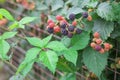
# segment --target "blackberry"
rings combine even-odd
[[[66,29],[66,23],[62,23],[61,22],[60,27],[64,29],[65,27]]]
[[[68,27],[68,29],[71,33],[72,32],[74,31],[75,27],[71,25]]]
[[[83,31],[81,29],[77,28],[76,29],[76,34],[79,34]]]
[[[88,17],[88,13],[87,12],[83,12],[82,14],[83,18],[87,18]]]
[[[75,18],[75,14],[72,13],[69,15],[69,19],[73,21]]]
[[[65,29],[61,29],[61,34],[66,35],[68,34],[68,31]]]
[[[96,51],[100,51],[102,48],[100,45],[96,45],[95,48]]]
[[[47,30],[49,33],[53,33],[54,31],[54,29],[49,27],[48,26]]]
[[[72,38],[73,34],[72,33],[68,33],[67,37],[68,36],[70,38]]]

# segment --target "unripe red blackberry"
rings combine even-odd
[[[79,34],[83,31],[81,29],[77,28],[76,29],[76,34]]]
[[[51,22],[48,26],[51,28],[53,28],[55,25],[55,23]]]
[[[60,32],[60,28],[61,27],[57,26],[52,29],[54,29],[54,33],[56,33]]]
[[[75,14],[72,13],[69,15],[69,19],[73,21],[75,18]]]
[[[66,35],[68,34],[68,31],[65,29],[61,29],[61,34]]]
[[[68,36],[70,38],[72,38],[73,34],[72,33],[68,33],[67,37]]]
[[[96,51],[100,51],[102,48],[100,45],[96,45],[95,48]]]
[[[47,23],[48,24],[53,23],[53,21],[52,20],[48,20]]]
[[[74,31],[75,27],[71,25],[68,27],[68,29],[71,33],[72,32]]]
[[[76,26],[77,25],[77,21],[75,19],[72,23],[73,26]]]
[[[47,30],[49,33],[53,33],[54,31],[54,29],[49,27],[48,26]]]
[[[87,18],[88,17],[88,13],[87,12],[83,12],[82,14],[83,18]]]
[[[61,21],[59,20],[63,20],[63,17],[61,15],[57,15],[56,18],[56,20]]]

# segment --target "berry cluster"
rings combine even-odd
[[[69,20],[73,23],[68,23],[66,19],[62,16],[61,15],[57,15],[56,18],[57,22],[53,22],[53,20],[48,20],[47,23],[48,24],[47,27],[47,31],[50,33],[60,33],[65,36],[69,36],[67,37],[72,38],[73,34],[79,34],[83,31],[81,29],[76,27],[77,23],[76,19],[75,18],[75,13],[74,15],[73,13],[69,15]]]
[[[4,18],[0,20],[0,26],[1,26],[5,25],[8,21],[8,20]]]
[[[92,35],[94,36],[93,41],[90,45],[91,47],[97,51],[98,51],[102,54],[106,52],[107,51],[109,51],[112,47],[112,45],[108,43],[104,42],[103,41],[100,37],[100,34],[97,32],[96,32]]]

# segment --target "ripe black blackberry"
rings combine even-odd
[[[66,23],[62,23],[61,22],[60,27],[64,29],[64,27],[65,29],[67,24]]]
[[[72,32],[74,31],[75,27],[71,25],[68,27],[68,29],[71,33]]]
[[[88,12],[83,12],[82,14],[83,18],[87,18],[88,16]]]
[[[69,19],[73,21],[75,18],[75,14],[72,13],[69,15]]]
[[[83,31],[81,29],[77,28],[76,29],[76,34],[79,34]]]
[[[54,31],[54,29],[49,27],[48,26],[47,30],[49,33],[53,33]]]
[[[69,32],[65,29],[61,29],[61,34],[63,35],[67,35],[68,33]]]

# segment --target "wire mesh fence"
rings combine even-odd
[[[54,75],[41,64],[39,64],[35,63],[33,68],[29,74],[27,76],[26,80],[59,80],[59,77],[64,75],[63,73],[57,70],[55,74]],[[20,47],[21,45],[17,46],[15,46],[15,49],[11,49],[14,51],[12,51],[13,53],[13,57],[10,61],[12,62],[10,63],[5,62],[6,67],[7,65],[6,69],[7,71],[10,75],[9,77],[13,75],[15,73],[16,69],[20,63],[24,58],[26,51],[27,47],[25,50]],[[25,25],[29,27],[28,31],[24,31],[24,34],[20,31],[21,35],[16,35],[21,38],[22,38],[22,35],[23,37],[25,33],[27,35],[31,36],[35,36],[41,38],[42,38],[43,34],[47,36],[48,35],[50,34],[44,29],[41,29],[40,25],[36,24],[32,25],[34,24],[27,24],[29,25]],[[13,14],[17,15],[18,17],[20,16],[24,17],[22,16],[27,16],[27,15],[23,13],[21,14],[15,10],[14,9],[13,7],[17,7],[20,5],[13,2],[14,1],[7,0],[6,5],[1,5],[1,7],[5,8],[11,12]],[[106,68],[105,73],[107,74],[109,72],[112,74],[114,74],[110,77],[114,77],[113,78],[109,80],[120,80],[120,70],[116,68],[113,69],[109,66],[111,65],[106,65]],[[83,73],[76,72],[77,80],[86,80],[87,78],[84,74],[84,70],[88,70],[87,69],[84,65],[82,68],[83,68]],[[108,60],[108,63],[111,62],[115,63],[115,59],[120,56],[120,50],[116,49],[114,49],[115,55],[114,53],[115,57],[110,56]],[[1,34],[3,31],[7,31],[7,28],[3,27],[5,28],[1,27],[0,30]],[[59,40],[62,38],[56,35],[54,35],[54,39],[55,38]],[[16,43],[18,42],[14,39],[9,40],[10,44],[12,42],[16,42]],[[119,47],[119,46],[116,41],[116,46]],[[4,79],[2,80],[6,80],[8,79]],[[10,65],[12,64],[13,66]],[[109,77],[109,76],[111,75],[107,76]]]

